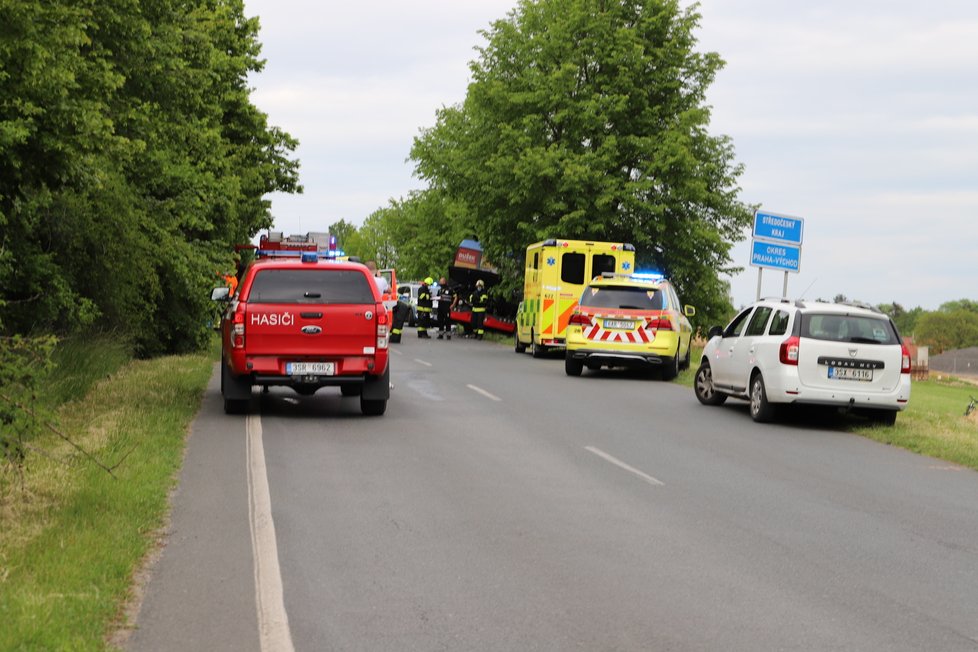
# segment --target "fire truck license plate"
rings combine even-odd
[[[330,376],[335,374],[335,363],[331,362],[294,362],[286,364],[286,373],[289,375],[325,375]]]
[[[611,329],[632,330],[634,326],[634,322],[626,320],[604,320],[603,324],[605,329]]]
[[[873,369],[859,369],[836,367],[829,367],[828,372],[828,377],[832,379],[839,379],[863,381],[873,381]]]

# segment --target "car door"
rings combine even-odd
[[[749,382],[751,373],[755,365],[758,353],[758,346],[764,337],[771,314],[775,310],[770,306],[760,305],[755,307],[741,335],[729,350],[731,370],[730,384],[737,392],[746,392]]]
[[[750,307],[738,314],[725,328],[710,361],[714,383],[721,386],[728,387],[734,384],[735,370],[733,364],[732,357],[738,347],[741,335],[748,322],[748,318],[755,308]]]

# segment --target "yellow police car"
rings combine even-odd
[[[626,275],[607,273],[593,279],[585,289],[578,306],[570,319],[566,335],[565,371],[569,376],[580,376],[584,368],[597,369],[604,367],[632,367],[661,370],[662,380],[672,380],[681,369],[689,366],[692,328],[688,318],[695,314],[694,307],[682,305],[672,284],[659,274],[642,274]]]

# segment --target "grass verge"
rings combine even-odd
[[[61,372],[62,388],[50,387],[62,397],[75,396],[90,388],[85,397],[66,401],[58,410],[58,428],[109,467],[118,464],[112,477],[51,433],[31,442],[47,454],[31,453],[20,476],[8,469],[0,480],[0,618],[0,650],[100,650],[108,647],[105,636],[119,619],[130,592],[134,572],[153,544],[152,534],[161,528],[183,453],[188,425],[197,411],[216,355],[214,349],[205,353],[128,362],[112,373],[113,361],[101,360],[86,373]],[[92,356],[82,343],[74,353],[66,353],[81,368],[87,368]]]
[[[842,429],[891,445],[899,446],[914,452],[948,461],[978,470],[978,410],[969,417],[963,415],[971,396],[978,396],[978,386],[945,376],[939,381],[936,376],[929,380],[913,382],[910,401],[907,408],[898,415],[896,424],[892,427],[866,425],[865,421],[855,418],[843,422]],[[682,372],[676,382],[692,388],[695,374],[703,347],[693,347],[691,368]]]

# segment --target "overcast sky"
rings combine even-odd
[[[788,296],[829,299],[839,293],[875,304],[892,301],[933,310],[947,300],[978,297],[978,3],[973,0],[824,0],[815,4],[774,0],[703,0],[699,50],[717,51],[727,62],[707,98],[713,108],[712,133],[730,135],[746,173],[741,177],[742,201],[806,219],[800,273],[789,275]],[[315,0],[246,0],[246,12],[260,17],[265,71],[253,78],[254,102],[269,115],[269,121],[299,138],[303,196],[272,195],[276,227],[290,234],[325,229],[340,218],[359,225],[369,213],[421,186],[407,158],[417,130],[433,125],[437,108],[464,99],[474,47],[484,42],[477,32],[515,7],[515,0],[362,0],[356,3]],[[746,270],[730,279],[735,306],[752,301],[757,291],[758,269],[749,266],[749,238],[734,248],[735,263]],[[780,295],[784,277],[782,272],[764,271],[762,295]]]

